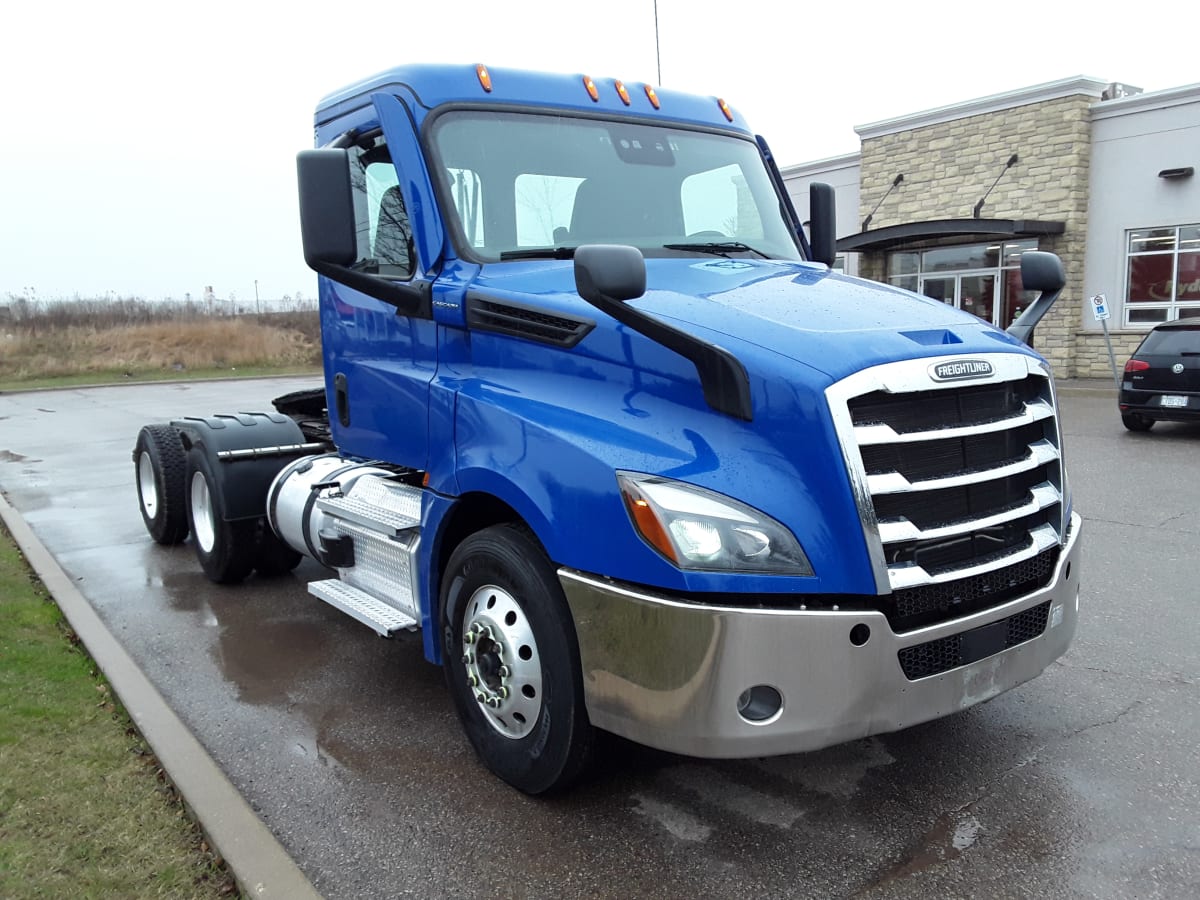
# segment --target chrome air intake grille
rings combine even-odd
[[[988,363],[989,375],[944,384],[934,379],[935,366],[956,357],[908,361],[865,370],[828,388],[827,396],[853,484],[880,593],[893,595],[884,607],[897,630],[919,627],[1003,602],[1020,592],[1043,585],[1056,557],[1064,525],[1063,478],[1059,434],[1049,374],[1034,358],[1016,354],[983,354],[969,359]]]

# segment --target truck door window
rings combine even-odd
[[[410,278],[413,272],[413,254],[411,228],[398,183],[398,175],[381,136],[364,145],[350,148],[351,187],[356,215],[357,255],[353,268],[389,277]]]

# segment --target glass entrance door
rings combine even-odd
[[[997,279],[994,274],[964,274],[929,276],[922,277],[921,292],[926,296],[940,300],[947,304],[971,313],[995,325],[996,291]]]

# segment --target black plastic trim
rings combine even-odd
[[[469,291],[466,298],[466,320],[469,327],[478,330],[504,334],[545,344],[567,348],[575,347],[595,326],[596,321],[556,311],[550,311],[534,306],[494,297],[475,291]]]
[[[836,243],[837,252],[863,252],[888,250],[918,241],[946,237],[1030,237],[1062,234],[1065,230],[1065,221],[1051,221],[998,219],[948,219],[900,224],[865,231],[839,239]]]

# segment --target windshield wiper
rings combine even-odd
[[[557,259],[561,260],[572,259],[577,248],[572,246],[536,248],[502,251],[500,255],[500,261],[528,259]]]
[[[767,253],[741,242],[733,241],[718,242],[670,243],[662,245],[664,249],[704,252],[719,255],[729,258],[729,254],[733,252],[747,252],[754,253],[765,259],[771,258]]]

